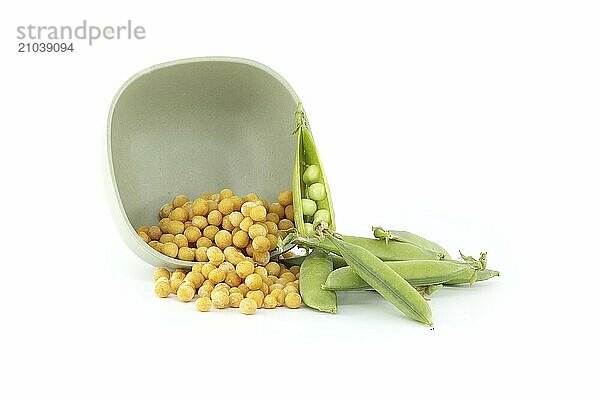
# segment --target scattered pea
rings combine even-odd
[[[248,260],[244,260],[239,262],[236,266],[236,271],[237,275],[242,279],[245,279],[254,272],[254,263]]]
[[[287,190],[279,193],[278,198],[278,203],[282,206],[284,207],[293,203],[293,196],[291,191]]]
[[[238,274],[234,269],[233,271],[231,271],[227,272],[224,282],[233,287],[235,286],[235,287],[239,286],[242,280]]]
[[[168,297],[171,292],[171,284],[168,278],[164,277],[160,277],[162,278],[157,279],[155,283],[155,288],[154,288],[156,296],[163,298]]]
[[[255,300],[251,298],[245,298],[240,301],[239,308],[242,313],[247,315],[251,315],[255,313],[257,309],[257,304]]]
[[[186,210],[181,207],[177,207],[172,211],[171,212],[168,217],[173,221],[179,221],[183,223],[183,222],[187,221],[188,217],[188,214]]]
[[[298,293],[292,292],[285,295],[285,305],[289,308],[295,309],[300,307],[301,303],[301,297]]]
[[[244,248],[248,245],[249,241],[249,237],[248,233],[243,230],[240,230],[233,235],[232,241],[235,246],[239,248]]]
[[[232,244],[232,236],[230,232],[226,230],[221,230],[216,234],[214,239],[215,243],[219,248],[224,249]]]
[[[281,268],[277,262],[269,262],[265,267],[265,268],[267,271],[268,275],[270,275],[279,276],[280,270]]]
[[[216,267],[214,264],[210,263],[207,263],[202,266],[201,271],[205,279],[209,279],[209,275],[212,270],[216,269]]]
[[[257,206],[257,204],[252,201],[247,201],[241,205],[241,214],[245,217],[250,217],[250,213],[253,208]]]
[[[293,285],[286,285],[283,290],[283,292],[287,297],[287,294],[292,293],[297,293],[299,292],[297,288]]]
[[[242,300],[243,300],[243,296],[241,293],[235,292],[236,293],[231,293],[229,296],[229,306],[234,308],[238,308],[239,307]]]
[[[224,281],[226,277],[226,272],[219,268],[216,268],[209,272],[208,278],[210,281],[216,284]]]
[[[199,262],[197,262],[192,265],[192,271],[196,272],[196,271],[201,273],[202,269],[203,263]]]
[[[278,230],[281,231],[286,231],[291,229],[294,228],[294,224],[291,220],[284,218],[285,219],[281,219],[278,224]]]
[[[212,293],[213,287],[209,285],[203,284],[198,290],[198,296],[202,298],[203,297],[211,298],[210,297],[211,293]]]
[[[220,248],[215,246],[212,246],[207,249],[207,256],[210,262],[214,265],[219,265],[223,262],[225,258],[223,253],[221,249]]]
[[[269,286],[269,289],[271,293],[275,291],[276,290],[283,290],[284,286],[283,284],[278,283],[274,283]]]
[[[267,211],[263,205],[259,205],[254,207],[250,209],[249,215],[253,221],[261,222],[266,220]]]
[[[231,214],[234,210],[234,203],[232,199],[230,198],[225,198],[220,201],[218,205],[218,209],[221,214],[225,216]]]
[[[188,282],[185,282],[181,283],[177,290],[177,296],[179,300],[183,302],[187,302],[191,301],[195,294],[195,289],[193,284]]]
[[[159,240],[162,234],[162,232],[159,226],[154,225],[154,226],[149,227],[147,234],[151,240]]]
[[[201,272],[202,271],[191,271],[185,276],[184,281],[188,281],[192,283],[193,284],[195,289],[197,289],[204,283],[205,279]]]
[[[266,295],[263,301],[264,308],[268,309],[272,309],[276,307],[278,305],[277,298],[271,294],[267,294],[269,295]]]
[[[257,308],[261,308],[262,307],[265,295],[261,290],[251,290],[246,294],[246,298],[248,298],[252,299],[256,302]]]
[[[191,261],[195,260],[195,251],[188,247],[181,247],[178,252],[178,258],[181,260],[187,261]]]
[[[251,273],[245,278],[244,282],[248,287],[251,290],[259,290],[262,286],[262,280],[261,276],[255,273]]]
[[[220,290],[213,290],[211,294],[211,296],[212,304],[217,308],[221,309],[226,308],[229,304],[229,296],[227,292]]]
[[[207,201],[209,212],[210,213],[211,211],[218,210],[218,205],[217,201],[216,201],[212,199],[207,200]]]
[[[164,277],[165,278],[170,279],[170,271],[165,268],[157,268],[153,273],[153,277],[154,281],[156,281],[160,278]]]
[[[189,198],[187,196],[180,194],[178,195],[176,195],[173,200],[172,203],[174,207],[180,207],[184,204],[189,201]]]
[[[196,227],[201,230],[202,230],[208,226],[208,221],[206,217],[201,215],[194,215],[191,221],[192,225]]]
[[[227,283],[223,282],[222,282],[215,285],[213,290],[221,290],[227,292],[228,295],[229,293],[230,287]]]
[[[207,252],[207,247],[201,246],[203,247],[198,247],[195,252],[195,257],[196,261],[203,262],[204,262],[208,261]]]
[[[189,244],[190,243],[196,243],[198,239],[202,236],[202,234],[201,230],[197,227],[192,225],[184,230],[184,234]]]
[[[278,222],[279,222],[280,218],[276,213],[270,212],[266,215],[265,221],[266,219],[266,222],[270,222],[275,224],[275,228],[276,227]]]
[[[272,203],[269,207],[268,211],[270,212],[268,213],[272,213],[277,215],[279,219],[281,219],[285,217],[285,213],[284,211],[285,207],[278,203]]]
[[[179,248],[188,246],[188,241],[185,235],[183,234],[176,234],[173,241]]]
[[[244,203],[244,199],[239,196],[235,195],[230,198],[232,199],[234,206],[234,210],[239,212],[241,209],[242,204]]]
[[[159,239],[159,242],[162,243],[174,242],[174,235],[169,233],[165,233],[164,235],[163,233]]]
[[[167,242],[169,243],[164,243],[163,247],[163,251],[162,253],[167,256],[174,258],[176,258],[178,254],[178,248],[176,244],[171,242]]]
[[[293,221],[294,219],[294,212],[293,205],[289,204],[291,205],[286,206],[285,209],[285,218],[290,220]]]
[[[222,224],[221,225],[224,230],[231,232],[235,227],[231,224],[229,215],[225,215],[223,218]]]
[[[174,235],[179,234],[184,232],[185,227],[183,222],[176,220],[170,220],[168,223],[167,228],[167,232]]]
[[[205,216],[208,214],[209,210],[209,205],[207,200],[203,198],[197,198],[192,204],[192,211],[195,216]]]
[[[231,224],[235,227],[239,227],[240,224],[244,218],[244,216],[241,212],[237,211],[233,211],[229,216],[229,220]]]
[[[250,228],[254,223],[254,222],[251,217],[247,216],[241,222],[239,226],[239,228],[243,231],[248,232]]]
[[[165,203],[160,209],[159,214],[160,218],[164,218],[168,217],[170,213],[174,208],[174,206],[170,203]]]
[[[249,289],[245,283],[241,283],[238,287],[238,288],[240,291],[244,296],[248,293]]]
[[[251,239],[254,239],[259,236],[266,236],[268,232],[266,227],[262,225],[258,224],[255,223],[249,227],[248,234]]]
[[[195,306],[197,310],[203,312],[207,312],[211,310],[212,304],[211,299],[207,296],[202,296],[204,297],[199,297],[195,302]]]
[[[167,233],[168,231],[168,225],[171,220],[167,217],[163,218],[159,221],[159,227],[163,233]]]
[[[252,258],[257,264],[262,266],[266,265],[269,261],[270,259],[270,255],[268,251],[262,252],[254,251]]]
[[[269,251],[270,245],[270,243],[269,238],[268,240],[266,236],[258,236],[253,239],[252,244],[253,247],[255,251],[260,252],[265,252]]]

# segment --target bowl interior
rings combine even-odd
[[[294,115],[297,99],[290,87],[277,75],[263,66],[246,60],[228,59],[196,59],[156,67],[140,74],[128,82],[114,102],[109,123],[109,155],[116,195],[131,228],[158,223],[158,209],[180,192],[194,198],[205,192],[214,192],[227,187],[242,195],[253,191],[271,201],[275,200],[278,192],[291,186],[295,140],[291,134],[294,124]]]

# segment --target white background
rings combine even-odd
[[[598,145],[600,97],[599,12],[593,1],[509,1],[399,2],[394,8],[385,2],[280,2],[120,2],[107,0],[89,5],[82,2],[19,2],[1,15],[2,181],[2,327],[0,338],[3,398],[78,397],[279,398],[363,397],[410,398],[504,398],[508,396],[591,396],[597,368],[598,194]],[[255,59],[280,72],[303,98],[330,183],[340,232],[368,235],[371,224],[407,229],[436,240],[455,253],[459,248],[471,253],[488,250],[490,267],[501,270],[502,277],[470,288],[445,289],[433,295],[434,332],[409,320],[373,294],[342,295],[337,316],[320,314],[307,309],[262,311],[250,318],[232,310],[199,314],[188,304],[154,298],[150,269],[121,243],[107,209],[103,185],[105,125],[110,101],[121,84],[140,69],[168,60],[208,55],[228,55]],[[17,54],[16,25],[79,25],[84,18],[96,25],[122,24],[128,19],[147,28],[144,41],[99,41],[91,47],[77,41],[74,54]]]

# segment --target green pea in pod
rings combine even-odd
[[[296,119],[296,126],[294,132],[297,136],[296,155],[292,182],[294,217],[294,222],[299,235],[303,237],[311,237],[315,235],[314,226],[325,222],[330,229],[335,229],[335,219],[329,187],[311,131],[301,102],[299,102],[295,115]]]

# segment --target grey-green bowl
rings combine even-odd
[[[174,195],[181,193],[194,198],[205,192],[215,192],[227,187],[241,194],[256,192],[273,202],[279,191],[291,188],[295,141],[291,133],[294,126],[294,113],[298,99],[293,89],[281,76],[266,66],[251,60],[225,57],[208,57],[173,61],[148,68],[134,75],[121,87],[114,98],[109,112],[107,140],[109,200],[117,228],[128,247],[143,260],[156,267],[190,267],[192,263],[167,257],[149,247],[136,233],[138,226],[158,224],[158,211],[161,205],[172,200]]]

